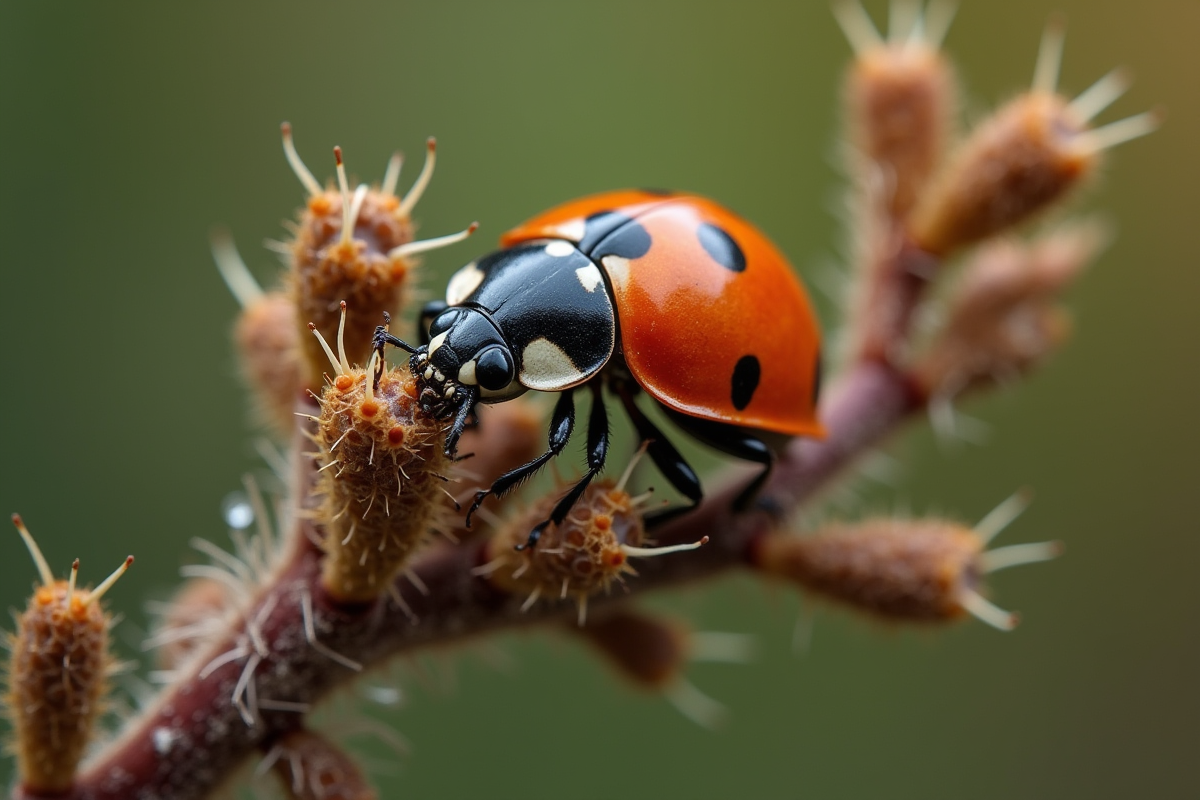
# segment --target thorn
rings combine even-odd
[[[961,607],[981,621],[999,630],[1007,632],[1013,630],[1021,620],[1017,613],[1003,610],[972,590],[966,588],[960,595],[958,599]]]
[[[431,179],[436,161],[436,141],[435,137],[429,137],[426,142],[426,157],[420,174],[406,195],[395,213],[399,217],[407,217],[422,197]]]
[[[340,374],[347,374],[352,371],[346,355],[344,343],[344,332],[346,323],[347,311],[347,303],[343,299],[340,303],[340,317],[337,340],[339,361],[338,364],[341,369]]]
[[[309,321],[308,326],[311,332],[312,331],[319,341],[337,375],[343,374],[340,363],[331,348],[317,328],[315,323]]]
[[[1023,487],[998,505],[974,526],[974,531],[985,545],[998,535],[1027,509],[1033,500],[1034,494],[1032,489],[1028,487]]]
[[[53,586],[55,582],[52,572],[43,554],[25,525],[21,516],[16,513],[12,513],[11,518],[14,525],[23,539],[39,573],[43,585],[47,587]]]
[[[1152,133],[1160,127],[1166,115],[1160,108],[1115,122],[1087,132],[1081,139],[1085,144],[1087,151],[1091,153],[1099,152]]]
[[[1058,78],[1062,60],[1065,35],[1065,16],[1056,12],[1049,19],[1041,40],[1032,86],[1032,90],[1037,93],[1054,94],[1057,90]]]
[[[400,176],[403,163],[403,155],[398,151],[393,153],[388,162],[384,177],[381,183],[380,191],[383,196],[394,197],[397,184]]]
[[[220,228],[210,234],[210,244],[212,255],[223,280],[241,307],[246,308],[259,301],[263,296],[264,292],[241,257],[228,231]]]
[[[456,233],[430,239],[405,243],[394,248],[387,254],[390,259],[397,259],[423,252],[448,246],[464,240],[473,234],[480,227],[477,221],[472,223],[464,230]]]
[[[286,158],[297,177],[312,197],[322,194],[323,190],[321,185],[305,165],[299,155],[294,145],[291,124],[285,121],[281,125],[281,131]]]
[[[708,543],[709,537],[705,535],[702,539],[696,542],[671,546],[646,548],[632,546],[623,544],[620,548],[626,555],[633,557],[651,557],[665,555],[671,553],[694,550]]]
[[[856,0],[838,0],[831,7],[836,20],[850,44],[856,56],[861,56],[869,50],[883,46],[884,42],[863,6]]]
[[[1067,105],[1067,110],[1082,122],[1088,122],[1100,113],[1124,94],[1131,84],[1131,76],[1125,68],[1117,67],[1102,77]]]
[[[67,591],[65,599],[68,606],[71,599],[75,592],[80,563],[77,557],[73,562],[71,567]]]
[[[988,574],[1015,566],[1046,561],[1059,557],[1065,550],[1063,543],[1058,541],[1043,542],[1013,545],[981,553],[978,557],[978,568],[981,573]]]
[[[103,596],[134,563],[134,556],[128,555],[124,561],[114,572],[92,591],[84,602],[85,606],[100,600]]]

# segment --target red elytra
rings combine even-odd
[[[578,244],[583,240],[589,217],[602,212],[616,212],[637,221],[651,237],[650,249],[638,258],[603,257],[600,261],[611,288],[619,323],[619,346],[631,373],[648,394],[671,409],[700,418],[789,435],[824,436],[824,430],[816,418],[815,399],[819,381],[820,333],[808,297],[788,260],[760,230],[733,212],[703,197],[623,189],[577,199],[544,212],[501,236],[502,247],[540,239],[564,239]],[[740,409],[731,390],[731,376],[752,360],[756,379]]]

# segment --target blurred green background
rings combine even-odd
[[[521,219],[571,196],[628,185],[678,187],[714,196],[764,227],[815,285],[827,281],[842,252],[837,100],[848,48],[824,3],[714,2],[288,4],[0,3],[0,372],[3,381],[0,510],[22,512],[58,572],[80,556],[86,580],[97,581],[131,551],[139,563],[111,597],[125,654],[132,657],[146,622],[141,603],[167,593],[195,535],[225,541],[220,505],[247,471],[262,471],[227,331],[237,310],[208,256],[209,228],[227,224],[260,279],[271,282],[277,261],[262,247],[303,197],[279,146],[278,122],[292,121],[300,150],[318,177],[332,174],[331,146],[342,145],[352,174],[376,181],[394,147],[411,154],[402,187],[416,175],[424,136],[439,137],[440,166],[417,216],[428,235],[483,221],[476,241],[431,255],[425,283],[436,292],[448,273]],[[964,3],[946,45],[966,84],[965,118],[973,118],[1030,81],[1042,24],[1054,8],[1070,19],[1062,86],[1075,93],[1116,64],[1130,65],[1138,83],[1102,120],[1163,106],[1169,123],[1151,138],[1121,147],[1076,208],[1102,210],[1118,237],[1071,297],[1079,334],[1049,368],[1018,388],[967,408],[991,428],[987,445],[944,448],[918,423],[892,449],[900,468],[892,485],[871,484],[846,514],[903,509],[948,512],[974,521],[1019,485],[1035,487],[1038,501],[1001,542],[1066,539],[1069,554],[1057,563],[1006,572],[993,581],[999,603],[1024,611],[1025,624],[1008,636],[971,621],[949,630],[890,630],[840,612],[820,612],[811,651],[799,659],[789,649],[799,599],[742,578],[653,601],[707,629],[753,632],[762,644],[757,664],[693,667],[690,679],[731,708],[730,722],[716,733],[694,727],[663,701],[626,687],[576,643],[540,634],[496,640],[510,666],[500,670],[482,649],[436,655],[402,680],[408,707],[380,715],[411,741],[412,756],[397,762],[385,749],[364,744],[388,797],[913,797],[1200,797],[1200,529],[1195,482],[1200,475],[1197,178],[1200,4],[1181,0],[1036,2]],[[35,572],[14,533],[0,551],[0,606],[21,607]],[[353,727],[363,704],[343,697],[324,715],[330,729]],[[838,323],[834,302],[816,292],[827,328]]]

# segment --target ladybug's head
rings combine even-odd
[[[471,307],[452,307],[445,310],[434,319],[429,330],[430,344],[416,352],[409,363],[418,381],[420,403],[426,410],[444,417],[451,416],[465,402],[499,402],[520,395],[526,390],[517,380],[517,363],[510,348],[498,328],[485,312]]]

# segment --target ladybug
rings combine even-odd
[[[500,250],[464,266],[450,279],[445,300],[428,303],[421,313],[422,346],[413,347],[378,327],[374,344],[380,351],[389,343],[409,351],[423,411],[451,422],[445,445],[446,455],[456,456],[458,441],[477,404],[503,402],[530,390],[560,393],[549,428],[549,447],[544,454],[498,478],[488,490],[477,492],[466,521],[488,495],[503,496],[565,449],[575,424],[574,392],[587,388],[593,396],[587,432],[587,471],[531,533],[526,546],[533,546],[548,523],[560,524],[590,482],[603,469],[610,443],[604,388],[620,402],[657,467],[690,504],[663,512],[657,520],[695,508],[703,494],[698,476],[635,401],[642,391],[660,405],[674,424],[699,441],[731,455],[761,464],[762,470],[735,502],[744,509],[768,478],[782,437],[824,435],[814,413],[820,380],[820,334],[805,291],[784,255],[753,225],[711,200],[694,195],[627,189],[590,196],[553,208],[503,235]]]

